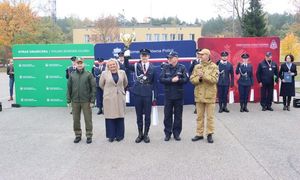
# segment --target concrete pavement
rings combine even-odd
[[[5,108],[0,114],[0,179],[265,179],[300,179],[300,109],[292,108],[290,112],[282,111],[282,105],[278,104],[273,105],[275,112],[262,112],[258,104],[249,104],[250,113],[240,113],[238,104],[229,105],[230,113],[216,113],[216,132],[214,136],[215,144],[208,144],[206,140],[192,143],[191,139],[195,134],[196,124],[195,119],[197,115],[193,114],[194,107],[190,105],[184,106],[182,139],[179,143],[173,139],[169,142],[164,142],[163,123],[163,108],[159,107],[159,125],[151,127],[150,132],[151,144],[138,144],[134,143],[137,133],[134,108],[127,107],[125,122],[125,139],[121,142],[109,143],[105,137],[105,130],[104,117],[96,115],[97,109],[93,110],[94,133],[93,144],[87,145],[84,138],[78,145],[73,143],[74,135],[72,131],[72,118],[67,108],[11,108],[5,99]],[[6,98],[3,89],[3,83],[1,83],[0,98]],[[83,130],[84,125],[82,121]]]

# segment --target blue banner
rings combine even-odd
[[[195,41],[162,41],[160,42],[133,42],[130,46],[131,58],[136,60],[140,58],[140,54],[139,53],[140,49],[146,48],[151,51],[150,58],[150,62],[152,62],[156,68],[157,76],[158,78],[161,71],[161,62],[167,62],[166,56],[172,51],[178,52],[179,56],[179,63],[183,64],[187,69],[187,73],[190,66],[190,62],[195,58],[195,53],[196,45]],[[94,48],[95,58],[103,58],[106,60],[118,56],[118,52],[122,51],[124,48],[124,43],[106,43],[104,44],[96,44]],[[184,104],[194,104],[194,99],[193,93],[194,88],[190,82],[185,85],[185,93]],[[163,85],[159,83],[159,80],[157,81],[159,90],[158,93],[158,98],[157,100],[159,105],[164,105],[164,96]],[[133,71],[128,78],[129,80],[129,85],[132,85],[132,81],[134,74]],[[133,97],[130,93],[130,101],[129,105],[133,105]],[[131,60],[130,62],[133,63],[137,61]]]

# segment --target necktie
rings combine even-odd
[[[144,71],[145,73],[146,71],[146,65],[145,64],[143,65]]]

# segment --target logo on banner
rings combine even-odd
[[[37,89],[33,87],[20,87],[20,90],[23,91],[36,91]]]
[[[46,101],[49,102],[63,102],[63,100],[62,99],[58,99],[57,97],[57,99],[53,99],[47,98]]]
[[[277,49],[278,47],[278,46],[275,40],[272,40],[270,45],[270,49]]]
[[[25,68],[32,68],[36,66],[33,64],[20,64],[17,66]]]
[[[49,91],[61,91],[64,89],[60,87],[46,87],[46,90]]]
[[[22,79],[36,79],[36,77],[32,76],[21,76],[20,74],[19,78]]]
[[[46,63],[45,66],[46,67],[62,67],[62,65],[60,64],[50,64]]]
[[[20,98],[21,102],[37,102],[37,100],[36,99],[28,98],[21,98],[21,100]]]
[[[123,51],[120,49],[122,48],[117,48],[119,47],[115,48],[114,48],[112,53],[113,55],[113,56],[117,57],[119,52]]]
[[[62,76],[56,75],[46,75],[45,78],[48,79],[62,79]]]

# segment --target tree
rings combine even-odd
[[[95,21],[95,30],[94,30],[96,34],[94,35],[95,37],[93,38],[92,36],[92,42],[96,43],[97,42],[103,42],[103,43],[119,41],[120,29],[119,27],[117,18],[113,16],[108,16],[106,17],[102,16]],[[98,39],[97,37],[98,35]]]
[[[265,14],[262,9],[262,6],[260,0],[251,0],[250,2],[250,6],[247,10],[243,18],[242,28],[243,34],[243,36],[251,37],[258,36],[256,37],[265,36],[267,33],[265,17]]]
[[[292,33],[288,33],[285,38],[281,41],[281,52],[283,55],[292,54],[294,55],[295,59],[295,60],[299,60],[300,56],[300,44],[297,37]]]

